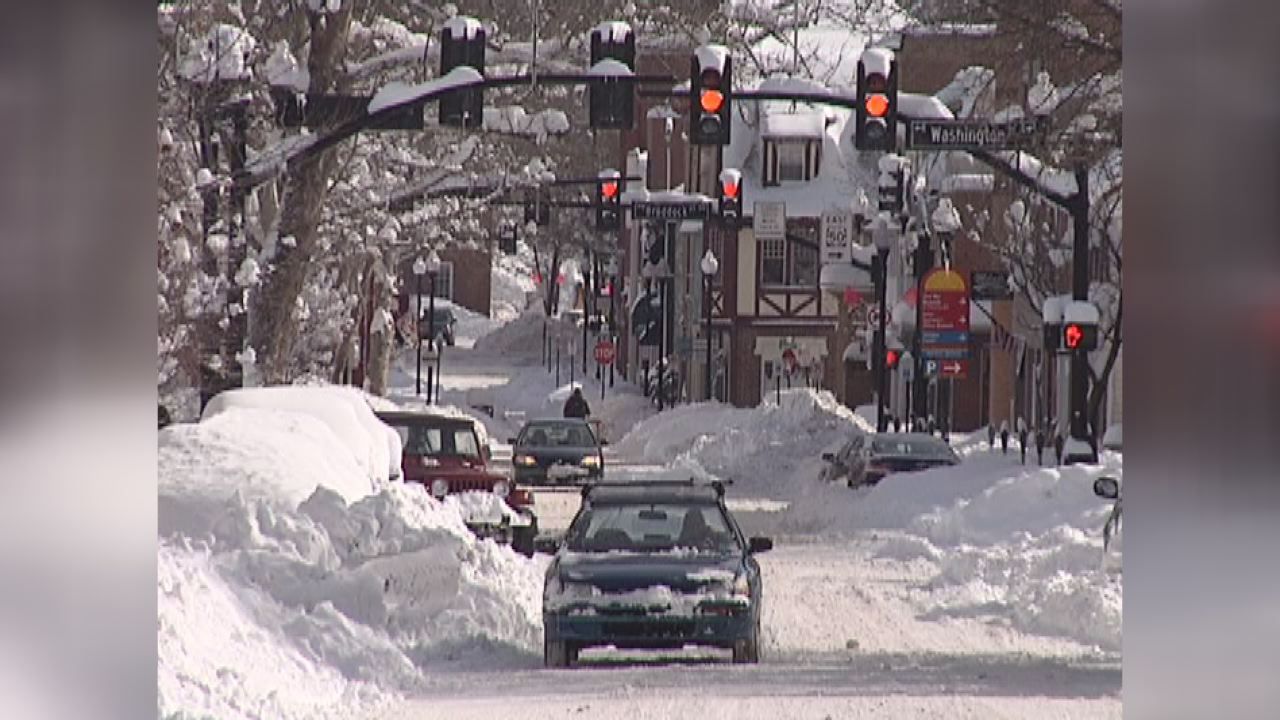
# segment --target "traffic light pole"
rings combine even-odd
[[[1078,192],[1072,196],[1071,210],[1073,227],[1072,294],[1075,301],[1087,301],[1089,286],[1088,172],[1082,167],[1077,167],[1075,171]],[[1071,352],[1070,367],[1070,437],[1079,440],[1086,440],[1091,450],[1091,460],[1096,460],[1096,449],[1093,438],[1088,431],[1088,420],[1087,416],[1089,372],[1087,350],[1075,350]]]
[[[877,397],[876,420],[877,433],[887,431],[887,419],[884,414],[885,402],[888,389],[888,371],[886,359],[887,347],[886,337],[887,333],[887,266],[889,249],[878,250],[879,266],[876,291],[878,305],[880,309],[874,344],[876,348]]]

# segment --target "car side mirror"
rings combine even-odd
[[[821,459],[825,462],[830,463],[834,462],[835,458],[834,453],[829,452],[825,452],[821,454]]]
[[[1096,479],[1093,485],[1094,494],[1102,498],[1111,500],[1118,499],[1120,495],[1120,485],[1117,479],[1110,477],[1101,477]]]
[[[533,543],[535,553],[546,554],[553,555],[557,553],[563,541],[562,537],[551,535],[543,535],[535,538]]]
[[[765,537],[749,537],[748,553],[753,554],[762,553],[773,549],[773,542],[771,538]]]

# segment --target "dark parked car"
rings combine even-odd
[[[473,518],[467,520],[468,527],[480,537],[492,537],[501,542],[510,542],[515,550],[532,556],[534,539],[538,530],[532,495],[512,482],[506,475],[488,469],[489,447],[481,443],[474,421],[469,418],[408,411],[384,411],[375,413],[385,423],[398,431],[403,444],[402,467],[404,481],[423,484],[433,496],[442,499],[450,494],[465,492],[480,492],[491,493],[503,499],[517,515],[514,519]]]
[[[665,481],[596,484],[584,488],[582,505],[562,541],[539,539],[540,550],[556,553],[546,575],[543,599],[544,665],[564,668],[576,662],[580,650],[598,645],[619,648],[682,648],[687,645],[731,648],[734,662],[754,663],[759,661],[762,585],[760,567],[753,555],[773,548],[771,538],[746,538],[724,503],[724,485]]]
[[[451,347],[455,345],[455,337],[457,318],[451,306],[437,304],[433,315],[429,316],[434,319],[434,323],[430,322],[428,318],[429,309],[424,306],[423,317],[420,322],[419,331],[424,340],[429,338],[432,329],[431,325],[434,324],[435,338],[437,343],[442,342]]]
[[[824,470],[824,478],[833,481],[844,477],[849,487],[877,484],[887,474],[911,472],[959,464],[961,459],[946,442],[937,437],[922,433],[884,433],[880,434],[858,434],[836,453],[825,453],[822,459],[829,464]]]
[[[526,423],[517,437],[512,439],[514,476],[518,484],[572,483],[602,477],[604,462],[602,444],[589,420],[574,418],[533,420]]]

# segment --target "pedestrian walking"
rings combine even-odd
[[[1062,464],[1065,441],[1064,437],[1060,433],[1055,430],[1054,439],[1054,445],[1056,456],[1056,463],[1058,466]]]
[[[1028,434],[1027,427],[1023,418],[1019,417],[1017,423],[1021,460],[1021,464],[1025,465],[1026,461],[1026,457]]]
[[[901,426],[902,424],[900,418],[893,416],[892,419],[892,424],[894,429],[894,433],[898,433],[901,432]]]
[[[564,417],[569,418],[587,418],[590,414],[590,408],[582,392],[580,387],[575,387],[569,398],[566,401],[563,411]]]
[[[1000,432],[1000,436],[1002,451],[1003,454],[1007,454],[1010,431],[1007,420],[1001,422]]]
[[[994,424],[989,423],[987,427],[988,443],[989,450],[994,450],[995,444],[995,440],[996,432]]]
[[[1038,466],[1043,466],[1043,452],[1045,445],[1045,434],[1043,425],[1036,429],[1035,438],[1037,457],[1037,462]]]

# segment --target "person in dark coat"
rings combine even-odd
[[[1054,440],[1054,445],[1056,456],[1056,460],[1058,465],[1062,464],[1065,443],[1065,439],[1061,433],[1055,431]]]
[[[590,414],[590,408],[580,388],[575,387],[565,404],[563,409],[564,417],[569,418],[587,418]]]
[[[1046,439],[1043,425],[1036,429],[1035,438],[1037,457],[1037,465],[1043,465],[1043,453],[1045,446]]]
[[[993,424],[989,423],[987,427],[988,445],[989,449],[994,450],[995,444],[996,429]]]
[[[1009,438],[1010,433],[1007,420],[1001,422],[1000,433],[1000,439],[1003,454],[1007,454]]]
[[[1019,443],[1021,458],[1021,463],[1025,466],[1027,449],[1028,431],[1025,422],[1022,418],[1018,418],[1017,424]]]

